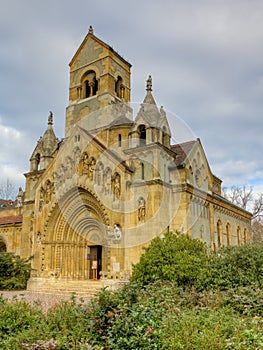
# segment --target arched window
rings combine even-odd
[[[141,179],[144,180],[145,178],[145,166],[143,162],[141,164]]]
[[[218,247],[221,247],[222,245],[221,230],[222,232],[222,225],[220,220],[218,220],[217,223],[217,239]]]
[[[123,80],[119,75],[115,83],[115,90],[117,97],[121,98],[122,100],[124,97],[124,91]]]
[[[120,134],[118,134],[118,147],[121,147],[122,145],[122,135]]]
[[[83,98],[87,98],[96,95],[98,90],[98,81],[96,78],[96,73],[93,71],[89,71],[84,75],[83,80]]]
[[[230,237],[231,231],[231,227],[229,223],[228,222],[226,226],[227,240],[227,245],[230,246],[231,242]]]
[[[237,228],[237,235],[238,245],[241,246],[242,244],[241,234],[241,230],[239,226]]]
[[[247,230],[245,227],[244,232],[244,244],[248,243]]]
[[[35,170],[38,170],[36,171],[40,170],[40,155],[38,152],[35,157],[35,163],[36,161],[35,165],[36,164]]]
[[[139,145],[142,146],[146,144],[146,129],[145,125],[141,125],[138,128],[139,140],[139,142],[140,140]]]

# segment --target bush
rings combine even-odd
[[[186,235],[181,235],[178,233],[166,233],[163,239],[158,237],[152,240],[151,244],[145,249],[145,253],[141,257],[139,263],[133,266],[133,271],[131,280],[138,283],[147,284],[157,280],[166,280],[174,282],[178,286],[194,286],[202,272],[206,268],[207,262],[207,256],[205,244],[196,239],[193,239]]]
[[[174,315],[169,315],[166,321],[166,325],[161,349],[170,350],[190,350],[197,349],[208,350],[212,349],[214,350],[237,349],[247,350],[262,349],[263,345],[262,324],[259,318],[247,318],[245,319],[238,314],[235,314],[231,308],[223,308],[217,309],[201,308],[197,308],[185,310]]]
[[[0,299],[0,349],[21,349],[21,344],[25,341],[34,341],[35,337],[43,337],[45,333],[45,324],[43,314],[37,305],[34,307],[29,306],[26,302],[22,301],[14,301],[10,303],[3,299]]]
[[[216,252],[211,254],[209,257],[206,273],[201,275],[200,276],[199,288],[204,289],[210,289],[217,290],[215,289],[225,290],[240,287],[249,286],[253,286],[256,288],[261,288],[263,284],[263,244],[255,243],[257,244],[223,248]]]
[[[11,253],[0,253],[0,290],[21,290],[26,289],[28,278],[29,280],[31,270],[30,259],[23,259]]]

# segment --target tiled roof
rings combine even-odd
[[[125,116],[121,116],[111,122],[110,125],[111,126],[127,125],[132,125],[133,123],[133,121],[129,119]]]
[[[13,215],[15,216],[9,215],[11,216],[0,217],[0,225],[13,224],[23,223],[22,222],[22,215]]]
[[[15,201],[10,200],[0,199],[0,210],[3,209],[14,208],[16,203],[15,202]]]
[[[176,155],[177,155],[175,160],[176,164],[176,166],[179,166],[183,164],[193,147],[194,145],[197,141],[195,140],[191,141],[190,141],[174,145],[171,146],[172,151],[176,153]]]

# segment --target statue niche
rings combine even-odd
[[[115,173],[112,178],[112,191],[114,196],[114,200],[118,200],[120,198],[121,188],[120,175],[117,173]]]
[[[145,199],[141,197],[138,202],[138,220],[139,222],[143,222],[145,221],[146,211],[145,203]]]

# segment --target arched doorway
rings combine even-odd
[[[107,246],[107,234],[106,229],[107,221],[105,215],[105,211],[95,196],[86,190],[79,188],[75,188],[68,192],[58,203],[46,228],[45,240],[41,242],[42,248],[42,261],[44,259],[41,264],[43,273],[47,271],[59,278],[78,280],[97,279],[100,277],[100,270],[106,269]]]

